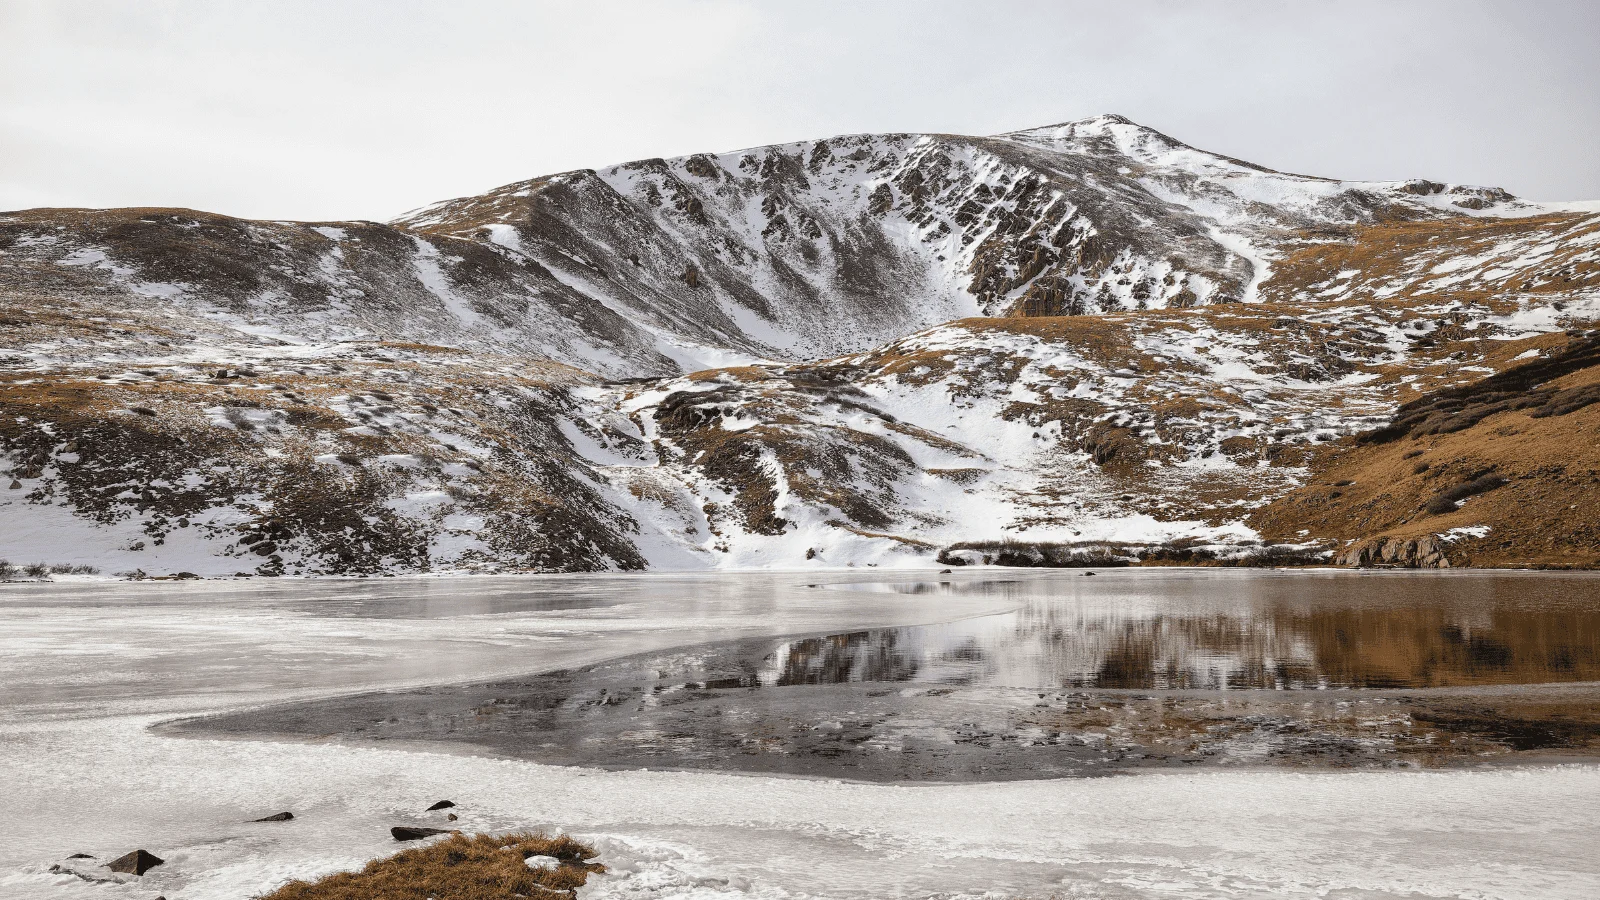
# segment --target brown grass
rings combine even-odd
[[[584,861],[595,856],[593,849],[566,836],[553,837],[527,832],[495,836],[454,834],[443,840],[370,862],[360,871],[334,874],[312,882],[293,880],[258,900],[504,900],[527,897],[573,896],[577,887],[584,885],[590,873],[605,872],[604,866]],[[530,869],[524,859],[542,855],[560,859],[559,867],[543,870]]]
[[[1452,565],[1498,566],[1589,567],[1600,565],[1600,527],[1592,512],[1600,483],[1600,404],[1548,416],[1538,408],[1504,408],[1455,430],[1433,434],[1426,427],[1391,441],[1372,443],[1348,440],[1329,445],[1315,465],[1312,481],[1251,514],[1250,523],[1270,539],[1290,539],[1302,528],[1313,538],[1353,541],[1387,538],[1416,539],[1462,526],[1489,525],[1490,534],[1451,543],[1447,555]],[[1551,391],[1600,390],[1600,366],[1592,366],[1548,382]]]
[[[1582,214],[1558,214],[1511,219],[1465,217],[1350,228],[1342,240],[1311,239],[1273,264],[1272,278],[1262,285],[1263,300],[1300,299],[1328,287],[1335,273],[1348,269],[1358,272],[1339,295],[1343,299],[1372,299],[1372,292],[1386,283],[1402,282],[1410,286],[1401,297],[1436,282],[1444,289],[1429,298],[1434,302],[1450,299],[1485,302],[1515,292],[1554,295],[1589,288],[1600,282],[1600,268],[1586,255],[1587,245],[1581,239],[1597,227],[1593,220]],[[1493,277],[1461,283],[1451,278],[1454,272],[1431,272],[1434,264],[1450,259],[1490,254],[1500,242],[1520,240],[1559,240],[1563,243],[1551,253],[1525,259],[1526,246],[1501,254],[1497,260],[1474,268],[1497,271]]]

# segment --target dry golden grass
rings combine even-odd
[[[771,378],[774,373],[760,366],[737,366],[733,367],[709,369],[692,373],[686,377],[690,382],[701,382],[725,380],[735,382],[758,382]]]
[[[1570,567],[1600,566],[1600,527],[1592,513],[1600,479],[1600,405],[1592,405],[1567,414],[1535,417],[1527,410],[1501,411],[1459,431],[1364,445],[1348,440],[1327,446],[1310,482],[1252,514],[1250,523],[1270,538],[1293,539],[1299,529],[1307,529],[1312,537],[1347,541],[1378,538],[1418,538],[1463,526],[1489,525],[1490,534],[1455,541],[1447,552],[1452,565]],[[1428,503],[1487,473],[1507,480],[1500,488],[1473,496],[1457,509],[1430,513]],[[1600,386],[1600,367],[1590,367],[1551,382],[1557,388]]]
[[[604,866],[584,861],[595,856],[593,849],[566,836],[552,838],[542,834],[522,833],[466,836],[457,832],[442,841],[369,862],[361,871],[334,874],[313,882],[292,881],[258,900],[503,900],[571,895],[586,882],[589,873],[604,872]],[[532,870],[524,860],[532,856],[550,856],[562,861],[557,868]]]
[[[1451,298],[1477,300],[1512,291],[1557,294],[1595,284],[1600,278],[1600,270],[1587,255],[1588,246],[1582,239],[1598,227],[1590,217],[1580,214],[1555,214],[1512,219],[1467,217],[1376,225],[1351,229],[1342,241],[1310,240],[1274,262],[1272,278],[1261,286],[1264,300],[1293,300],[1317,293],[1341,270],[1359,272],[1349,284],[1349,296],[1371,296],[1372,289],[1390,281],[1405,282],[1414,289],[1438,280]],[[1458,283],[1449,272],[1431,272],[1434,264],[1450,259],[1496,255],[1497,244],[1523,240],[1531,243],[1499,252],[1500,265],[1482,267],[1501,271],[1489,281]],[[1563,242],[1551,252],[1519,261],[1530,245],[1546,241]]]

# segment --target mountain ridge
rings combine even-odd
[[[1273,513],[1267,541],[1251,511],[1296,495],[1407,400],[1497,371],[1600,318],[1600,216],[1528,203],[1499,190],[1426,181],[1352,182],[1288,174],[1198,149],[1116,115],[986,137],[910,134],[847,136],[561,172],[434,204],[388,223],[255,221],[184,210],[31,210],[0,214],[0,446],[10,471],[0,557],[43,557],[48,547],[74,546],[74,562],[122,571],[262,574],[928,564],[937,556],[978,562],[993,542],[1029,543],[1155,560],[1332,559],[1353,527],[1321,515],[1324,532],[1286,527],[1296,515]],[[1540,427],[1562,430],[1588,420],[1563,416]]]

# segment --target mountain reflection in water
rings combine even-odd
[[[768,657],[756,678],[762,685],[899,682],[1050,688],[1083,687],[1138,689],[1278,689],[1439,687],[1600,680],[1600,605],[1564,602],[1562,594],[1530,596],[1499,581],[1490,589],[1464,578],[1423,585],[1377,578],[1352,591],[1348,580],[1335,591],[1312,590],[1293,599],[1271,594],[1173,609],[1137,596],[1118,603],[1112,584],[1079,597],[1033,596],[1027,585],[1005,582],[925,583],[848,587],[913,593],[932,592],[1014,593],[1021,607],[1015,612],[939,625],[874,629],[785,642]],[[1577,592],[1592,597],[1596,583],[1577,583]]]

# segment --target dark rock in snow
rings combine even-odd
[[[286,811],[253,820],[256,822],[276,822],[289,821],[295,818],[292,812]]]
[[[143,849],[137,849],[126,854],[107,864],[110,871],[126,873],[141,876],[150,869],[163,864],[164,860]]]
[[[451,813],[446,816],[448,821],[456,821],[458,818],[457,814]]]
[[[117,879],[98,877],[54,863],[48,870],[49,874],[70,875],[90,883],[117,883]]]
[[[70,859],[88,859],[93,858],[90,854],[82,853],[74,853],[65,858]]]
[[[453,801],[447,800],[441,800],[428,807],[427,811],[434,811],[456,807],[456,805]]]
[[[450,833],[447,829],[420,827],[413,827],[397,826],[391,828],[391,834],[395,841],[414,841],[441,834]]]

